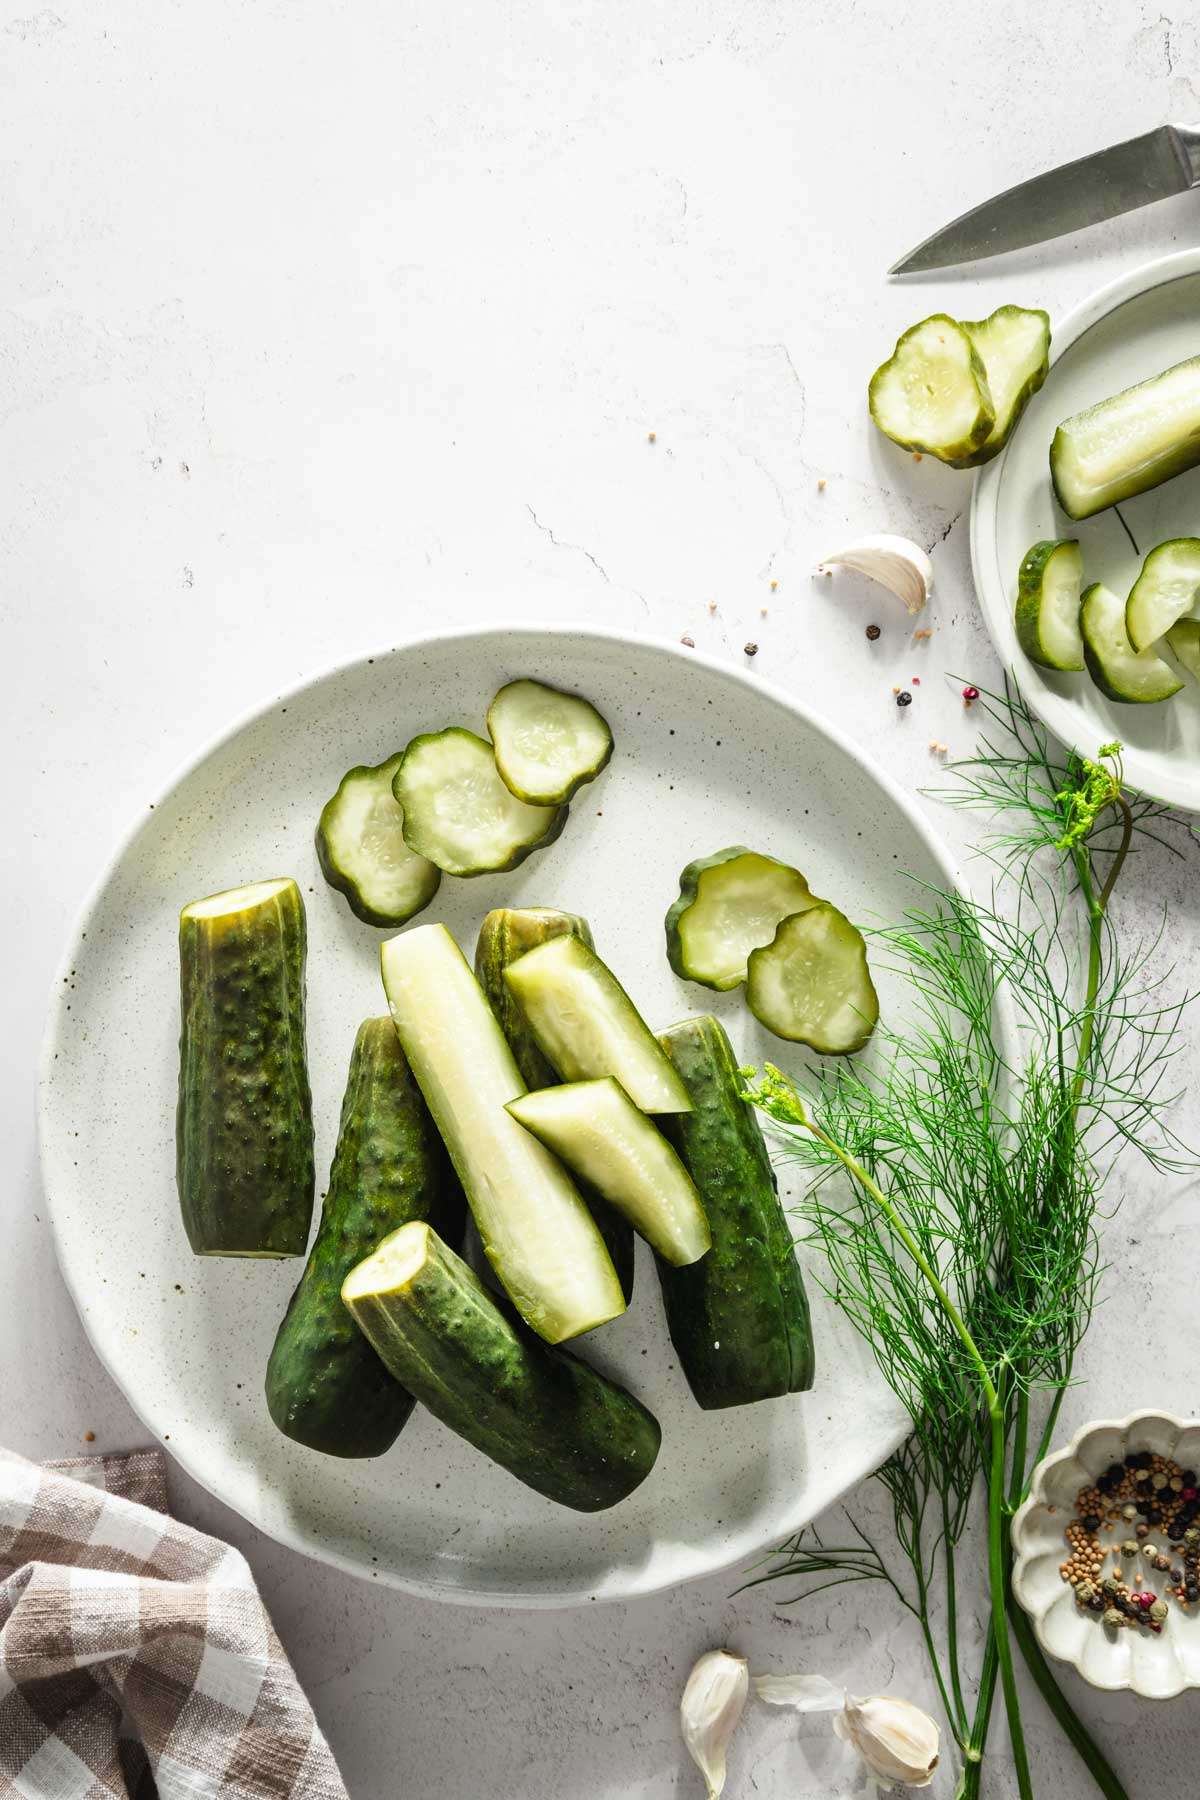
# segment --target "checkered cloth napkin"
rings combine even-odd
[[[174,1521],[167,1514],[165,1459],[160,1451],[85,1458],[40,1467],[0,1449],[0,1798],[10,1800],[229,1800],[348,1800],[333,1759],[270,1623],[245,1560],[233,1548]]]

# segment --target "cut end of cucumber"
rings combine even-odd
[[[372,1254],[356,1265],[345,1278],[340,1291],[344,1303],[348,1306],[365,1295],[393,1292],[406,1286],[423,1267],[429,1255],[431,1228],[426,1221],[413,1221],[399,1228],[380,1243]]]
[[[1149,552],[1126,604],[1126,632],[1135,651],[1144,650],[1166,635],[1175,623],[1194,610],[1200,597],[1200,537],[1170,539]]]
[[[1046,311],[1010,305],[1000,307],[983,321],[963,321],[963,326],[983,362],[996,420],[985,442],[969,460],[972,467],[980,465],[999,455],[1032,395],[1043,385],[1049,368],[1050,322]]]
[[[1081,602],[1080,619],[1087,668],[1097,688],[1114,702],[1147,704],[1163,701],[1178,692],[1183,685],[1173,669],[1151,650],[1136,652],[1129,640],[1125,624],[1125,605],[1113,592],[1098,582],[1085,589]]]
[[[508,1112],[630,1221],[634,1228],[673,1266],[686,1266],[698,1260],[711,1248],[711,1234],[697,1188],[672,1146],[615,1080],[606,1078],[568,1084],[524,1095],[507,1104]]]
[[[1071,416],[1059,425],[1050,448],[1051,479],[1060,505],[1070,518],[1080,520],[1154,487],[1200,462],[1200,357],[1193,357]]]
[[[944,313],[919,322],[900,337],[892,357],[876,371],[869,384],[869,409],[877,427],[903,448],[932,455],[954,466],[964,466],[986,441],[997,419],[983,362],[964,327]]]
[[[861,934],[838,909],[824,902],[817,907],[782,922],[772,944],[750,954],[747,999],[751,1012],[766,1028],[781,1038],[803,1043],[822,1054],[849,1054],[865,1046],[878,1020],[878,998],[869,972],[865,943]]]
[[[1017,639],[1028,657],[1041,666],[1060,671],[1080,672],[1085,666],[1083,642],[1079,622],[1083,568],[1081,551],[1077,540],[1044,540],[1032,546],[1021,562],[1014,622]]]
[[[348,771],[321,813],[316,836],[318,859],[326,880],[345,897],[353,912],[366,923],[384,927],[401,925],[430,903],[440,884],[441,872],[432,862],[414,852],[405,841],[403,811],[393,795],[393,781],[403,757],[399,753],[377,766],[360,766]]]
[[[526,802],[541,805],[559,805],[569,801],[580,786],[594,778],[607,765],[613,750],[613,737],[607,722],[589,701],[530,679],[519,679],[500,689],[487,712],[487,726],[494,747],[497,770],[512,793]]]
[[[772,941],[781,919],[820,904],[796,868],[738,845],[689,863],[680,876],[680,895],[669,910],[665,923],[668,957],[675,974],[718,991],[728,991],[745,981],[749,954]]]
[[[1166,632],[1166,643],[1188,674],[1200,682],[1200,621],[1190,620],[1180,620]]]
[[[636,1106],[651,1114],[691,1111],[691,1103],[684,1085],[617,978],[588,945],[572,935],[546,941],[506,967],[503,978],[547,1059],[564,1081],[575,1082],[611,1075],[621,1083]]]
[[[284,892],[293,891],[299,899],[299,891],[294,880],[289,877],[261,881],[234,888],[190,903],[181,910],[181,918],[194,920],[222,918],[248,912],[275,899]]]
[[[501,780],[492,745],[466,729],[456,727],[416,737],[406,748],[393,782],[394,797],[402,809],[404,838],[411,849],[451,875],[468,876],[514,868],[532,852],[549,844],[560,834],[567,816],[566,806],[536,806],[519,799]]]

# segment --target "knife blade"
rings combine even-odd
[[[888,271],[890,275],[916,273],[981,259],[1040,243],[1187,191],[1200,184],[1200,126],[1167,125],[1073,161],[1017,185],[970,210],[919,244]]]

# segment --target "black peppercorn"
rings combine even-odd
[[[1156,1507],[1151,1507],[1147,1509],[1146,1516],[1147,1522],[1153,1526],[1161,1522],[1162,1516],[1161,1509]]]
[[[1124,1464],[1114,1462],[1105,1472],[1106,1477],[1114,1486],[1119,1484],[1123,1477],[1124,1473]]]
[[[1200,1485],[1196,1472],[1192,1470],[1185,1470],[1182,1474],[1182,1479],[1184,1487],[1195,1487]]]
[[[881,635],[881,629],[879,625],[875,624],[870,624],[865,629],[865,634],[867,639],[872,642],[878,640]]]
[[[1097,1532],[1100,1528],[1102,1521],[1098,1515],[1094,1514],[1090,1514],[1083,1517],[1081,1521],[1085,1529],[1091,1533]]]
[[[903,708],[912,704],[912,696],[910,692],[906,691],[900,691],[896,697],[896,702],[897,706]]]

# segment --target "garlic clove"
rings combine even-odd
[[[869,534],[846,549],[825,557],[817,567],[822,570],[835,565],[849,568],[884,586],[901,599],[910,614],[915,614],[924,608],[933,586],[933,570],[929,556],[920,546],[908,539],[890,534]]]
[[[846,1700],[845,1690],[821,1675],[794,1674],[781,1676],[765,1675],[752,1678],[755,1696],[768,1704],[792,1707],[801,1712],[840,1711]]]
[[[725,1786],[727,1749],[744,1707],[749,1687],[748,1665],[745,1660],[724,1650],[706,1652],[694,1666],[685,1685],[680,1705],[682,1735],[687,1750],[705,1779],[708,1800],[717,1800]]]
[[[844,1709],[835,1722],[835,1731],[854,1746],[874,1781],[885,1787],[899,1783],[914,1788],[928,1787],[939,1760],[940,1732],[933,1718],[911,1703],[888,1694],[859,1700],[847,1696]]]

